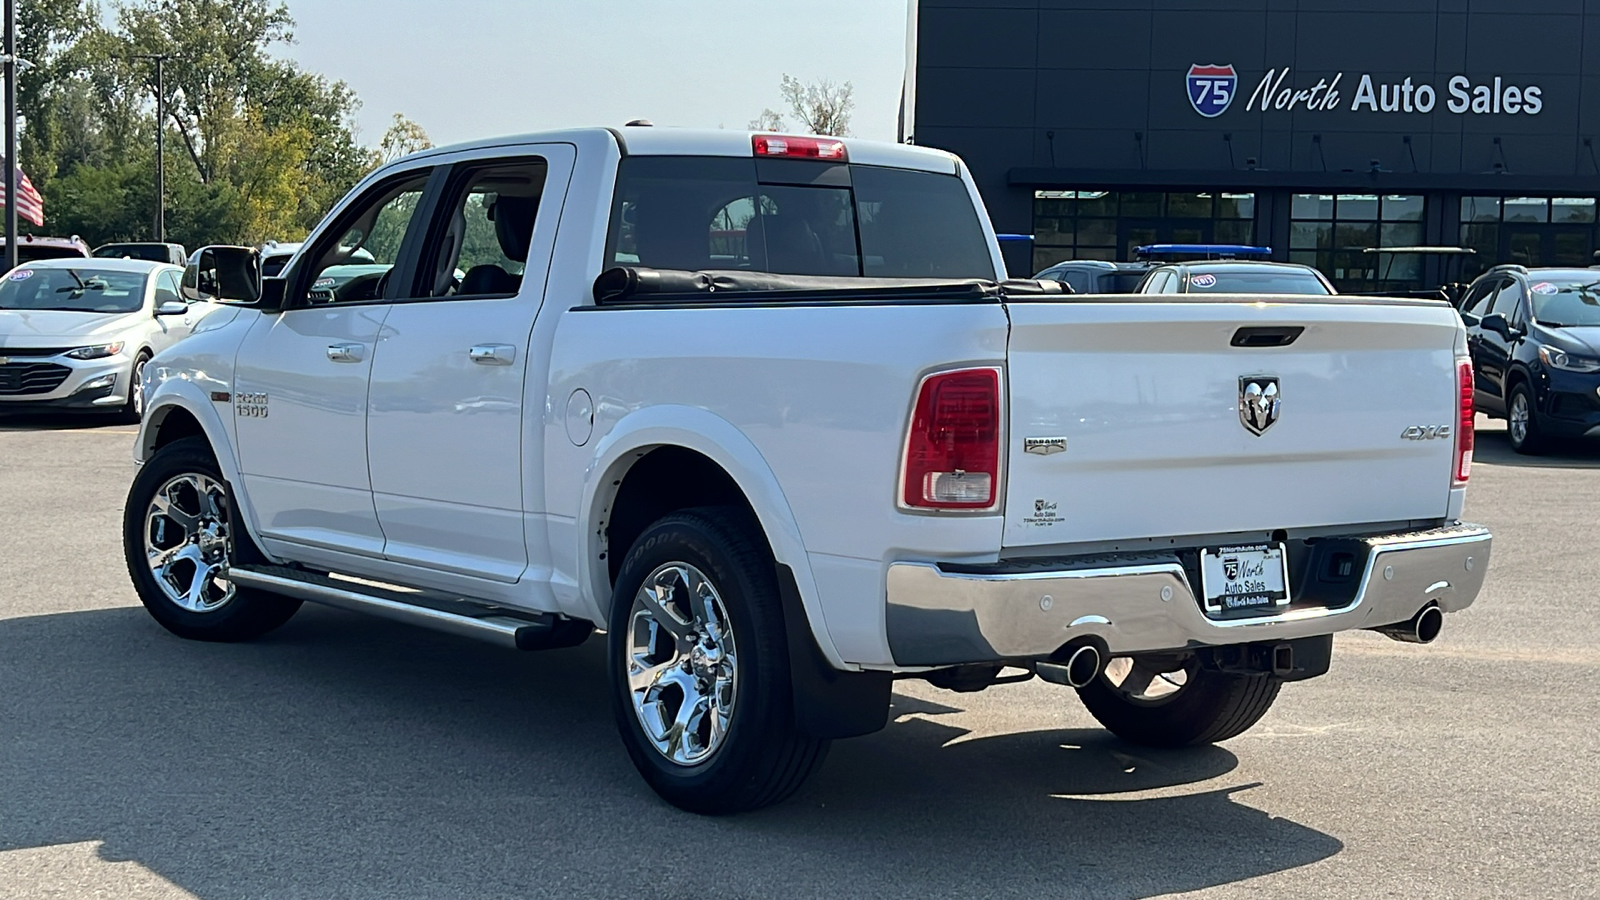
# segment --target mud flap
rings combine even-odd
[[[803,732],[815,739],[836,739],[864,735],[881,730],[887,724],[893,678],[888,672],[842,672],[830,664],[815,641],[792,569],[780,563],[776,568],[787,638],[796,723]]]

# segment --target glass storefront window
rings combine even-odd
[[[1594,223],[1596,219],[1596,198],[1552,198],[1551,221],[1557,223]]]
[[[1177,193],[1167,194],[1167,216],[1174,218],[1211,218],[1213,214],[1213,195],[1204,193],[1195,194]]]
[[[1499,197],[1469,197],[1462,198],[1461,205],[1461,219],[1462,223],[1471,222],[1499,222],[1501,212],[1501,201]]]
[[[1529,266],[1588,266],[1596,261],[1592,254],[1596,246],[1597,202],[1595,197],[1463,197],[1461,207],[1460,245],[1477,250],[1477,256],[1467,263],[1462,277],[1472,277],[1496,264],[1511,263]]]
[[[1382,219],[1386,222],[1419,222],[1423,221],[1424,203],[1424,197],[1418,196],[1385,195],[1382,199]]]
[[[1338,195],[1336,212],[1337,218],[1345,220],[1359,220],[1374,221],[1379,218],[1379,198],[1375,195]]]
[[[1341,291],[1352,292],[1420,287],[1420,266],[1385,261],[1382,272],[1377,269],[1381,257],[1363,252],[1368,248],[1416,245],[1422,243],[1425,198],[1419,195],[1322,194],[1297,194],[1291,200],[1290,259],[1319,268]]]
[[[1549,222],[1549,202],[1547,198],[1508,197],[1503,200],[1503,221],[1508,222],[1531,223]]]
[[[1306,194],[1295,194],[1292,199],[1291,208],[1291,214],[1293,219],[1332,219],[1334,212],[1334,197],[1330,195]]]
[[[1216,213],[1216,219],[1248,219],[1253,220],[1255,212],[1255,195],[1251,193],[1222,193],[1218,199]]]
[[[1038,190],[1034,199],[1034,272],[1066,259],[1131,259],[1137,246],[1155,243],[1254,243],[1255,194],[1246,192],[1115,192],[1064,190]]]

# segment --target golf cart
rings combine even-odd
[[[1476,257],[1476,251],[1468,248],[1448,246],[1401,246],[1368,248],[1362,252],[1378,257],[1379,283],[1390,281],[1397,257],[1419,257],[1425,273],[1432,268],[1440,282],[1437,288],[1362,292],[1371,296],[1410,297],[1444,300],[1458,307],[1468,285],[1462,276],[1463,267],[1467,259]],[[1436,264],[1430,265],[1430,260],[1436,260]]]

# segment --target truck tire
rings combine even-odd
[[[1238,675],[1200,667],[1192,657],[1178,668],[1162,671],[1171,665],[1134,658],[1115,659],[1099,677],[1078,692],[1086,708],[1104,727],[1128,742],[1155,747],[1178,747],[1208,744],[1227,740],[1248,730],[1268,712],[1283,682],[1267,676]]]
[[[260,553],[238,521],[231,494],[205,438],[190,436],[160,448],[135,477],[124,509],[124,550],[128,571],[137,593],[150,615],[170,632],[187,639],[232,643],[257,638],[284,624],[300,607],[301,601],[234,585],[226,579],[229,564],[261,560]]]
[[[796,725],[784,621],[773,558],[756,523],[742,510],[718,507],[684,510],[659,519],[637,538],[619,570],[609,622],[608,661],[616,722],[629,755],[644,779],[666,801],[689,812],[716,816],[752,810],[786,800],[820,765],[830,744],[803,735]]]
[[[1507,404],[1507,433],[1512,449],[1519,454],[1537,455],[1548,450],[1548,442],[1539,427],[1537,411],[1531,389],[1525,381],[1517,383],[1512,389]]]

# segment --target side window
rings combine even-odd
[[[1175,294],[1180,293],[1183,283],[1183,278],[1180,272],[1169,270],[1167,273],[1167,278],[1163,286],[1161,293],[1168,294]]]
[[[180,293],[177,273],[166,271],[158,274],[154,294],[155,305],[159,308],[162,304],[170,302],[184,302]]]
[[[1502,282],[1484,315],[1498,313],[1509,319],[1513,314],[1521,298],[1522,291],[1519,282],[1514,279],[1507,279]]]
[[[1481,317],[1487,313],[1486,298],[1490,297],[1500,282],[1495,279],[1484,279],[1471,288],[1468,294],[1462,301],[1461,312],[1470,315]]]
[[[543,159],[531,157],[511,162],[502,161],[462,166],[451,177],[429,232],[415,296],[422,298],[512,296],[520,291],[548,167]]]
[[[369,301],[395,295],[390,289],[390,273],[399,262],[408,237],[420,226],[418,212],[431,169],[412,172],[374,188],[355,202],[307,253],[309,271],[302,274],[308,300],[313,305],[332,303]]]
[[[1058,273],[1058,279],[1070,286],[1074,293],[1085,294],[1094,292],[1091,285],[1091,277],[1088,273],[1078,270],[1069,270]]]
[[[1169,274],[1163,270],[1156,270],[1147,276],[1147,280],[1140,292],[1150,294],[1161,293]]]

